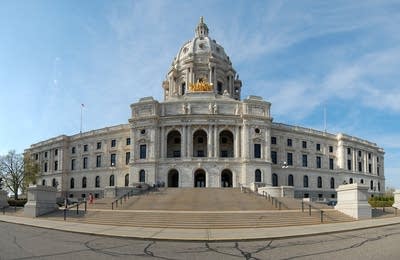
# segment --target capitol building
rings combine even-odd
[[[295,198],[331,199],[336,197],[336,188],[343,183],[360,183],[368,186],[370,195],[377,195],[384,192],[385,183],[384,172],[384,151],[374,143],[344,134],[333,134],[312,129],[273,122],[273,118],[270,112],[271,103],[258,96],[241,97],[242,83],[223,47],[209,36],[209,29],[202,18],[195,29],[195,36],[180,48],[171,65],[162,84],[164,100],[159,102],[152,97],[145,97],[130,105],[131,115],[125,124],[98,129],[69,136],[63,135],[33,144],[26,151],[40,166],[37,183],[56,187],[62,196],[77,197],[87,197],[90,192],[101,199],[107,190],[124,191],[143,182],[150,185],[163,184],[168,187],[265,187],[292,186]]]

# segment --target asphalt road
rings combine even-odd
[[[234,242],[186,242],[158,241],[114,238],[57,231],[0,222],[0,259],[94,259],[98,260],[103,259],[203,259],[386,259],[400,259],[400,225],[396,225],[378,228],[342,233],[309,237],[305,237],[277,240],[263,240],[247,242],[240,241]]]

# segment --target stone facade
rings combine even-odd
[[[384,151],[375,144],[358,138],[342,134],[332,134],[311,129],[272,122],[270,111],[271,104],[256,95],[241,100],[241,90],[242,84],[222,46],[208,36],[208,28],[202,18],[195,31],[195,37],[183,45],[174,59],[163,83],[164,98],[162,102],[146,97],[131,105],[131,116],[128,124],[105,128],[71,136],[61,136],[35,144],[26,150],[41,165],[42,171],[38,183],[56,186],[62,195],[85,197],[90,191],[100,197],[104,196],[104,188],[109,186],[128,187],[139,183],[162,184],[172,187],[194,187],[293,186],[295,197],[332,198],[336,196],[335,189],[342,183],[362,183],[368,185],[370,194],[384,193]]]

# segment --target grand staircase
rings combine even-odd
[[[128,200],[115,210],[111,210],[111,206],[104,200],[95,201],[95,205],[88,205],[88,210],[85,214],[81,210],[77,216],[76,210],[67,211],[67,221],[83,223],[123,226],[152,227],[179,228],[250,228],[321,224],[320,211],[313,209],[310,216],[308,211],[302,212],[300,208],[293,205],[298,205],[299,201],[285,199],[285,204],[291,205],[291,209],[278,210],[267,198],[250,193],[241,193],[240,189],[194,188],[165,188],[158,191],[134,197]],[[350,221],[355,220],[332,209],[324,209],[323,223],[330,223]],[[42,217],[53,220],[63,220],[63,211],[58,211]]]

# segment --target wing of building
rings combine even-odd
[[[174,59],[162,85],[165,101],[158,101],[146,96],[130,106],[132,116],[128,120],[129,124],[114,126],[69,136],[64,135],[34,144],[26,151],[42,166],[38,180],[39,184],[56,186],[62,194],[72,197],[86,197],[90,192],[101,198],[106,188],[126,189],[139,183],[164,184],[169,187],[210,187],[269,186],[293,186],[296,197],[332,198],[336,196],[335,188],[342,183],[362,183],[369,186],[371,195],[384,192],[384,151],[373,143],[343,134],[332,134],[307,128],[274,123],[270,113],[270,103],[257,96],[250,96],[241,100],[242,83],[223,47],[209,36],[209,30],[202,18],[195,29],[195,37],[184,44]]]

